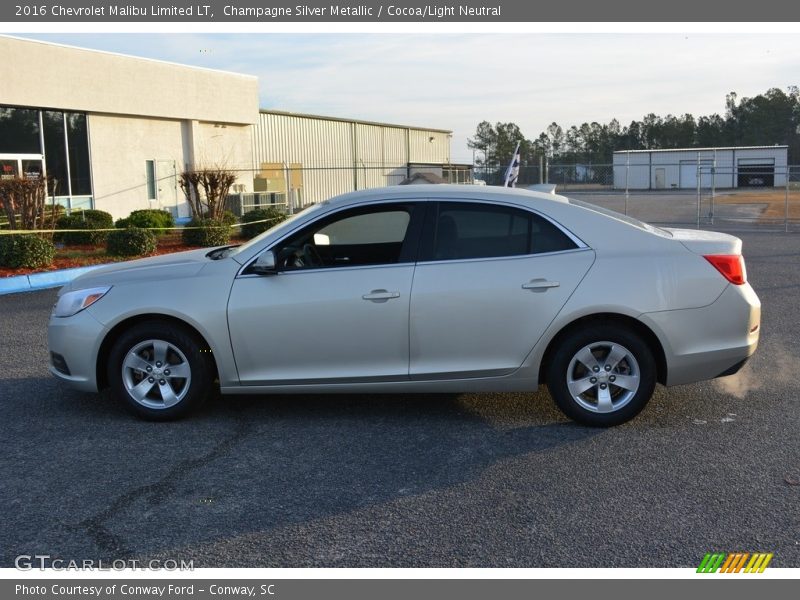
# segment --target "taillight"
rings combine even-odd
[[[746,271],[743,257],[740,255],[705,255],[704,258],[710,263],[731,283],[737,285],[742,285],[746,283]]]

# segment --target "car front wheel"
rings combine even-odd
[[[656,364],[651,350],[638,334],[624,328],[607,325],[596,325],[571,332],[561,342],[552,359],[547,372],[547,384],[555,403],[568,417],[586,425],[607,427],[623,423],[635,417],[644,407],[652,396],[656,381]]]
[[[202,403],[208,397],[213,385],[213,371],[208,352],[198,340],[187,331],[170,323],[153,321],[139,324],[122,334],[113,347],[109,358],[108,379],[114,396],[123,400],[138,415],[149,420],[168,420],[182,417]]]

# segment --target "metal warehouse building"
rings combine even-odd
[[[262,110],[253,131],[254,192],[268,195],[270,202],[283,202],[287,200],[296,207],[323,200],[337,194],[360,189],[397,184],[419,172],[433,173],[453,182],[463,182],[469,175],[469,166],[450,166],[450,147],[452,131],[268,110]]]
[[[701,188],[785,187],[788,161],[788,146],[770,146],[728,147],[707,148],[617,151],[613,156],[614,189],[658,190],[663,189],[698,189],[698,183]]]

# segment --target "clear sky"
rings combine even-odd
[[[452,161],[471,162],[472,154],[465,143],[481,120],[516,122],[528,139],[534,139],[554,120],[564,127],[590,121],[606,122],[615,117],[624,125],[650,112],[701,115],[724,111],[724,94],[735,90],[741,97],[800,83],[800,54],[797,35],[693,34],[301,34],[64,34],[21,35],[43,40],[250,74],[259,76],[261,107],[274,109],[362,119],[453,130]]]

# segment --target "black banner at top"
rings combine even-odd
[[[131,0],[119,2],[104,0],[13,0],[0,5],[0,21],[13,23],[92,22],[396,22],[639,22],[643,21],[700,22],[773,22],[800,21],[800,3],[788,3],[778,0],[712,2],[708,0],[672,0],[668,3],[655,3],[638,0],[573,0],[569,2],[538,2],[527,0],[464,0],[431,2],[392,0],[358,0],[354,2],[331,0],[202,0],[194,3],[183,0]]]

